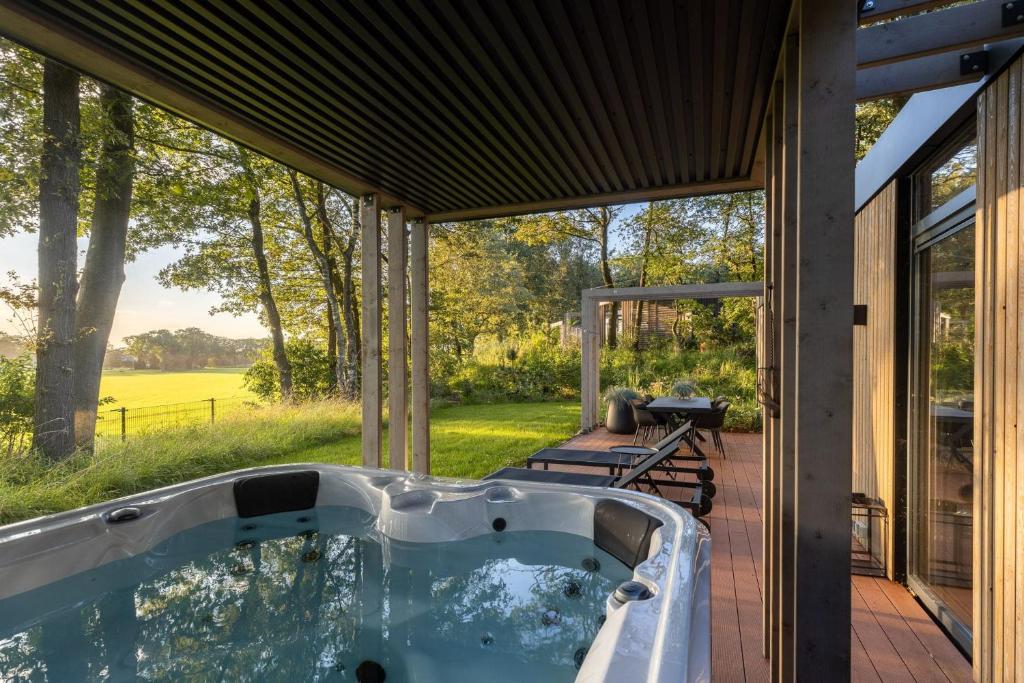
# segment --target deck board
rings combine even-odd
[[[712,650],[713,681],[723,683],[763,682],[769,680],[769,666],[761,651],[761,620],[764,583],[762,561],[762,529],[761,436],[756,434],[723,434],[726,448],[725,459],[708,446],[703,449],[710,454],[718,491],[708,521],[712,530]],[[852,680],[858,683],[902,681],[966,683],[971,680],[971,666],[906,589],[883,578],[856,576],[852,579],[851,670]],[[571,439],[564,448],[599,449],[632,442],[632,436],[613,435],[601,430]],[[676,499],[682,492],[668,488],[665,493]]]

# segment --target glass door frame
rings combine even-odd
[[[926,250],[959,232],[975,225],[975,187],[970,187],[951,199],[944,205],[915,224],[912,229],[911,268],[911,298],[909,404],[910,413],[909,417],[907,461],[907,564],[906,578],[908,586],[970,659],[973,639],[971,624],[963,624],[937,596],[923,579],[916,575],[918,556],[918,535],[923,528],[919,513],[920,507],[918,484],[921,480],[921,462],[927,442],[923,439],[930,417],[925,406],[929,398],[926,383],[930,376],[929,368],[925,366],[927,354],[922,352],[923,344],[929,343],[930,315],[926,315],[922,276],[922,259]],[[972,546],[972,560],[976,550]]]

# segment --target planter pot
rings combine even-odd
[[[610,433],[621,434],[632,434],[636,432],[637,427],[633,413],[632,406],[628,403],[612,401],[608,405],[605,424],[606,428]]]

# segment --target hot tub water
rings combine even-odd
[[[410,543],[379,539],[371,514],[353,507],[319,506],[309,511],[213,521],[171,536],[147,552],[111,563],[0,601],[0,680],[179,680],[341,681],[374,680],[382,671],[388,681],[572,681],[604,619],[606,598],[634,573],[583,536],[551,531],[500,531],[446,543]]]

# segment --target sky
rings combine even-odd
[[[178,258],[181,252],[172,247],[161,247],[141,255],[133,262],[126,265],[126,277],[114,320],[110,343],[120,345],[123,337],[156,329],[178,329],[188,327],[198,327],[212,334],[231,338],[262,337],[268,336],[256,314],[252,313],[237,317],[225,313],[209,316],[209,309],[220,302],[219,294],[208,291],[183,291],[175,288],[166,290],[155,279],[159,270]],[[8,271],[15,271],[21,281],[34,281],[37,271],[37,235],[22,233],[0,240],[0,283],[6,283]],[[21,335],[24,331],[12,321],[10,310],[0,303],[0,331]],[[79,240],[79,269],[84,264],[85,252],[88,242],[87,238]]]

